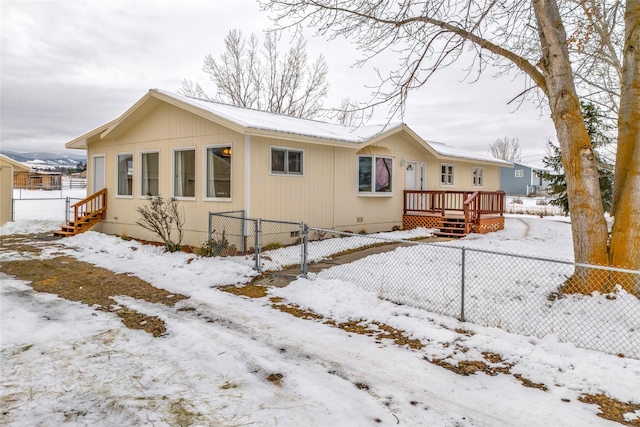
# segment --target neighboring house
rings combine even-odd
[[[538,173],[542,171],[549,171],[543,168],[519,162],[513,161],[513,168],[503,167],[500,168],[500,189],[508,195],[514,195],[525,196],[545,194],[549,182],[541,178]]]
[[[134,223],[140,218],[136,208],[145,205],[149,196],[159,195],[176,199],[185,212],[184,244],[200,245],[207,240],[208,212],[244,210],[248,217],[301,222],[330,229],[375,232],[403,225],[404,190],[499,191],[499,168],[511,163],[489,158],[464,156],[442,150],[443,146],[429,144],[404,124],[351,127],[298,118],[195,99],[153,88],[121,116],[67,143],[65,147],[87,150],[88,168],[88,195],[106,188],[106,213],[96,229],[103,232],[153,240],[154,236]]]
[[[12,220],[12,216],[14,179],[14,174],[18,172],[24,172],[28,173],[31,168],[27,166],[1,154],[0,156],[0,226]]]
[[[33,190],[60,190],[62,183],[62,172],[40,171],[30,171],[28,172],[16,172],[14,176],[14,184],[15,188]]]

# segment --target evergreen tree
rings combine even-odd
[[[584,119],[596,160],[599,177],[599,183],[604,211],[609,213],[611,206],[613,185],[614,167],[600,153],[601,149],[611,142],[611,138],[606,134],[599,109],[593,104],[580,101]],[[561,160],[561,153],[559,147],[549,140],[548,145],[549,154],[542,159],[546,168],[553,170],[553,172],[541,172],[539,176],[550,182],[547,193],[554,198],[549,203],[553,205],[561,206],[566,216],[570,210],[568,199],[566,179]]]

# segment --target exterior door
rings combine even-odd
[[[418,162],[407,161],[405,169],[406,176],[406,180],[405,189],[408,190],[420,190],[419,185],[418,178],[419,174],[418,167]]]
[[[93,156],[92,173],[92,193],[94,193],[105,188],[105,156]]]

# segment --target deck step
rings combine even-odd
[[[465,221],[463,217],[443,217],[442,224],[438,232],[435,232],[434,235],[439,237],[454,238],[461,238],[466,236],[468,234],[466,232]]]

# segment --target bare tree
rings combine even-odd
[[[489,153],[492,157],[503,160],[510,161],[520,161],[521,157],[521,149],[518,138],[511,138],[505,137],[503,138],[499,138],[494,142],[489,144]]]
[[[565,13],[566,25],[573,29],[568,35],[568,48],[571,55],[581,60],[574,62],[573,71],[578,92],[589,100],[603,115],[602,119],[603,130],[615,128],[617,120],[620,97],[620,84],[623,66],[622,59],[622,50],[624,43],[624,26],[620,24],[624,18],[624,7],[622,1],[600,0],[567,0],[567,4],[575,13]]]
[[[347,126],[356,126],[361,124],[365,121],[365,116],[363,108],[357,105],[358,104],[347,97],[341,100],[341,104],[340,108],[333,113],[336,121],[340,124]]]
[[[409,91],[423,85],[435,72],[452,64],[469,52],[475,54],[469,72],[478,75],[490,64],[506,73],[515,70],[528,77],[528,86],[521,96],[539,95],[538,99],[548,106],[556,130],[567,180],[575,258],[578,262],[640,269],[640,134],[640,3],[636,0],[598,0],[598,4],[613,5],[625,13],[618,119],[618,148],[612,213],[615,217],[610,243],[599,189],[597,167],[579,103],[578,84],[573,68],[585,62],[590,53],[574,49],[570,55],[568,33],[575,34],[584,9],[563,1],[551,0],[516,0],[471,2],[464,0],[406,0],[401,2],[358,0],[260,0],[263,8],[271,10],[276,24],[287,27],[305,25],[315,27],[320,35],[348,37],[365,55],[364,62],[386,50],[399,52],[400,63],[388,73],[379,72],[382,78],[378,91],[381,102],[389,102],[393,111],[402,113]],[[593,290],[606,291],[606,285],[593,283]],[[610,25],[616,28],[623,22],[611,20]],[[596,29],[587,29],[585,34],[593,34]],[[618,47],[612,46],[614,56]],[[628,291],[634,287],[630,281]]]
[[[240,106],[307,118],[316,117],[322,108],[322,101],[326,96],[328,91],[327,74],[328,70],[326,62],[322,55],[309,64],[306,49],[306,43],[302,37],[297,37],[287,51],[283,53],[279,49],[275,33],[267,33],[261,50],[256,34],[252,34],[248,41],[244,39],[240,30],[231,30],[225,38],[225,50],[218,59],[206,54],[203,70],[216,85],[217,92],[215,96],[208,96],[198,83],[184,80],[180,92],[186,95],[203,99],[214,100]]]

